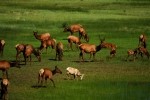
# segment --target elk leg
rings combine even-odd
[[[53,79],[49,79],[52,81],[54,87],[55,87],[55,83],[54,83]]]

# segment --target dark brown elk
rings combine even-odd
[[[70,32],[72,36],[74,34],[72,33],[79,32],[80,28],[82,28],[82,25],[78,24],[74,24],[72,25],[71,25],[67,27],[67,25],[64,29],[64,32]]]
[[[16,61],[18,64],[18,57],[19,59],[19,63],[20,61],[20,57],[19,56],[21,52],[22,54],[25,48],[26,44],[19,44],[15,45],[15,47],[17,52],[16,57]]]
[[[87,42],[89,42],[89,37],[84,28],[80,28],[79,31],[79,36],[80,40],[81,38],[85,38],[83,39]]]
[[[143,59],[143,54],[147,56],[148,60],[150,56],[150,55],[147,49],[143,47],[139,47],[138,50],[138,54],[140,54]]]
[[[50,79],[52,81],[54,88],[55,86],[55,84],[53,78],[52,80],[52,76],[56,74],[57,73],[63,74],[62,73],[62,72],[56,65],[54,70],[52,70],[48,68],[43,68],[39,70],[38,77],[38,84],[44,85],[43,84],[44,78],[46,83],[47,83],[47,79]]]
[[[46,54],[47,52],[47,48],[51,46],[53,50],[54,48],[55,50],[56,44],[56,40],[51,38],[51,39],[46,40],[42,41],[41,42],[40,48],[39,48],[41,52],[45,47],[46,49]]]
[[[93,44],[90,44],[84,43],[79,45],[80,53],[80,59],[81,57],[84,62],[83,54],[84,56],[84,53],[89,53],[90,55],[90,60],[92,55],[93,57],[93,61],[95,59],[95,55],[100,49],[101,51],[101,44],[100,44],[97,46]]]
[[[5,44],[5,40],[1,39],[3,40],[0,40],[0,56],[3,56],[3,53]]]
[[[38,32],[35,32],[33,31],[35,38],[41,41],[44,41],[50,39],[50,33],[43,33],[39,35],[38,36]]]
[[[2,70],[3,76],[4,78],[6,72],[6,76],[8,79],[8,74],[7,70],[9,69],[11,65],[9,64],[11,63],[5,60],[1,60],[0,63],[0,70]]]
[[[67,38],[69,45],[69,49],[70,47],[73,51],[72,45],[73,43],[77,45],[76,46],[78,49],[78,45],[82,43],[81,42],[79,38],[75,36],[71,35],[67,37]]]
[[[56,45],[56,55],[55,59],[57,60],[57,59],[61,61],[63,56],[63,47],[64,49],[63,44],[62,42],[58,42]]]
[[[138,47],[144,46],[142,47],[146,48],[147,46],[146,42],[147,38],[145,34],[141,34],[139,37],[139,42]]]
[[[127,51],[127,55],[126,62],[130,56],[133,56],[133,60],[134,62],[135,58],[137,58],[138,49],[137,48],[133,50],[129,50]]]
[[[30,60],[30,66],[31,64],[31,54],[33,53],[38,59],[38,61],[41,61],[41,56],[39,51],[34,48],[31,44],[26,44],[24,49],[23,54],[25,61],[25,66],[27,61],[26,60],[29,56]]]
[[[8,100],[8,95],[7,97],[8,93],[8,90],[9,82],[7,78],[3,78],[1,82],[1,99],[4,100]]]

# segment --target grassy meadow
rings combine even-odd
[[[33,54],[32,59],[31,67],[29,63],[26,65],[21,65],[21,68],[13,67],[9,69],[10,86],[9,87],[9,100],[79,100],[146,100],[150,100],[150,62],[146,57],[142,58],[140,57],[134,61],[125,61],[127,54],[127,50],[136,48],[138,44],[138,38],[141,33],[145,33],[148,39],[147,42],[149,52],[150,50],[150,9],[150,0],[54,0],[3,0],[0,4],[0,39],[4,39],[6,42],[4,53],[4,56],[0,58],[0,60],[5,60],[14,61],[16,54],[15,45],[19,43],[25,43],[31,44],[36,48],[40,46],[40,42],[36,40],[33,34],[33,31],[37,31],[40,33],[49,32],[53,38],[64,43],[64,54],[63,61],[55,61],[55,51],[50,48],[48,49],[48,53],[44,50],[41,56],[43,60],[39,63]],[[107,59],[109,55],[109,49],[104,49],[100,50],[96,55],[96,61],[92,62],[79,62],[79,55],[80,51],[76,49],[72,51],[67,48],[68,43],[66,39],[69,33],[64,33],[61,25],[66,24],[70,25],[75,23],[78,23],[84,26],[90,38],[89,43],[98,45],[100,41],[98,36],[106,38],[106,42],[110,42],[117,45],[117,53],[116,57],[111,59]],[[47,67],[54,69],[55,64],[62,70],[63,74],[56,74],[53,78],[56,84],[56,88],[53,87],[51,81],[48,81],[46,87],[36,88],[37,82],[37,74],[40,68]],[[82,81],[78,80],[66,80],[66,71],[65,69],[70,66],[75,67],[79,69],[79,70],[86,75]],[[84,59],[88,60],[89,56],[90,55],[86,54]],[[23,61],[23,57],[21,54],[21,58]],[[78,36],[77,32],[74,35]],[[0,77],[2,76],[0,72]]]

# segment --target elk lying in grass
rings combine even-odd
[[[55,59],[57,60],[57,59],[61,61],[63,56],[63,43],[62,42],[58,42],[56,45],[56,55]]]
[[[80,53],[80,59],[81,57],[84,62],[83,54],[84,56],[84,53],[89,53],[90,55],[90,60],[92,55],[93,55],[93,61],[95,59],[95,55],[100,49],[101,51],[101,44],[100,44],[97,46],[93,44],[90,44],[84,43],[79,45]]]
[[[1,39],[3,40],[0,40],[0,55],[3,56],[3,53],[5,44],[5,40]]]
[[[74,34],[72,33],[79,32],[80,28],[82,28],[82,25],[78,24],[74,24],[72,25],[71,25],[67,27],[65,25],[64,32],[70,32],[72,36]]]
[[[76,77],[80,77],[80,80],[82,80],[84,76],[84,74],[81,74],[79,70],[75,68],[71,67],[67,67],[69,68],[66,68],[67,72],[67,76],[70,77],[70,75],[73,75],[75,80]]]
[[[55,50],[56,44],[56,40],[54,39],[49,39],[47,40],[41,41],[41,44],[39,50],[42,51],[45,47],[46,49],[46,54],[47,52],[47,48],[51,46],[53,50],[54,48]]]
[[[78,45],[82,43],[81,42],[79,38],[75,36],[70,35],[70,36],[67,37],[67,38],[69,45],[69,49],[70,47],[73,51],[72,44],[75,43],[77,48],[78,48]]]
[[[1,84],[1,99],[4,100],[8,100],[7,96],[8,92],[8,90],[9,82],[7,78],[3,78]]]
[[[38,61],[42,61],[41,60],[40,52],[38,50],[34,50],[36,49],[30,44],[26,44],[24,49],[23,54],[25,61],[25,66],[27,61],[26,60],[29,56],[30,60],[30,66],[31,64],[31,54],[33,53],[38,59]]]
[[[139,36],[139,42],[138,47],[143,46],[145,49],[147,47],[146,40],[147,40],[146,35],[142,34]]]
[[[24,44],[19,44],[15,45],[15,47],[17,52],[16,57],[16,61],[18,64],[18,59],[19,57],[19,61],[20,63],[20,59],[19,56],[21,52],[22,54],[24,50],[26,45]]]
[[[8,79],[8,72],[7,71],[10,67],[10,62],[9,62],[5,60],[1,60],[0,63],[0,70],[2,70],[3,76],[3,78],[6,72],[6,76]]]
[[[55,84],[52,78],[52,76],[56,74],[57,73],[63,74],[62,73],[61,71],[56,65],[54,70],[50,70],[49,68],[43,68],[39,70],[38,77],[38,85],[40,82],[42,86],[43,84],[44,78],[46,83],[47,83],[47,79],[50,79],[52,81],[54,88],[55,86]]]
[[[44,41],[50,39],[50,33],[43,33],[39,35],[37,33],[39,32],[35,32],[33,31],[35,38],[41,41]]]
[[[83,39],[87,42],[89,42],[89,37],[84,28],[80,28],[79,31],[79,36],[80,40],[81,38],[85,38]]]
[[[127,55],[126,62],[130,56],[133,56],[133,60],[134,62],[135,58],[137,58],[138,49],[137,48],[133,50],[129,50],[127,51]]]
[[[142,56],[140,57],[143,57],[143,54],[147,56],[148,60],[150,56],[150,55],[147,49],[143,47],[139,47],[138,49],[138,53]]]

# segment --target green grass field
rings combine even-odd
[[[150,62],[146,57],[142,58],[140,57],[134,61],[125,61],[127,54],[127,50],[136,48],[138,44],[138,38],[141,33],[145,33],[148,38],[147,42],[148,46],[148,50],[150,51],[150,16],[150,1],[146,0],[59,0],[55,1],[51,0],[6,0],[0,2],[0,39],[4,39],[6,43],[4,54],[4,57],[1,57],[0,60],[5,59],[5,60],[14,61],[16,54],[15,45],[19,43],[27,43],[31,44],[35,47],[39,47],[40,43],[33,35],[33,31],[38,31],[39,33],[48,32],[50,33],[52,37],[59,41],[63,42],[64,46],[64,56],[63,61],[57,61],[53,60],[55,57],[55,51],[50,48],[46,55],[45,49],[42,54],[42,61],[38,63],[33,54],[32,58],[33,61],[31,65],[28,62],[27,65],[21,65],[21,68],[13,67],[9,69],[10,86],[9,87],[9,100],[78,100],[145,100],[150,100]],[[80,51],[76,49],[72,51],[67,49],[67,44],[68,44],[66,39],[69,33],[64,33],[62,26],[65,22],[69,25],[76,23],[82,24],[85,28],[90,37],[90,43],[98,45],[100,41],[98,36],[105,37],[107,42],[113,43],[117,45],[117,53],[116,57],[108,60],[109,53],[109,49],[103,49],[96,54],[96,61],[92,62],[79,62],[79,55]],[[55,64],[62,70],[63,74],[57,74],[53,77],[56,85],[56,88],[53,87],[51,81],[48,81],[47,87],[35,88],[37,84],[37,74],[40,68],[47,67],[54,69]],[[66,72],[65,69],[70,66],[75,67],[79,69],[85,76],[82,81],[72,80],[65,80],[66,76]],[[85,59],[88,60],[89,54],[85,55]],[[74,34],[78,36],[77,32]],[[23,57],[21,54],[22,59],[23,61]]]

